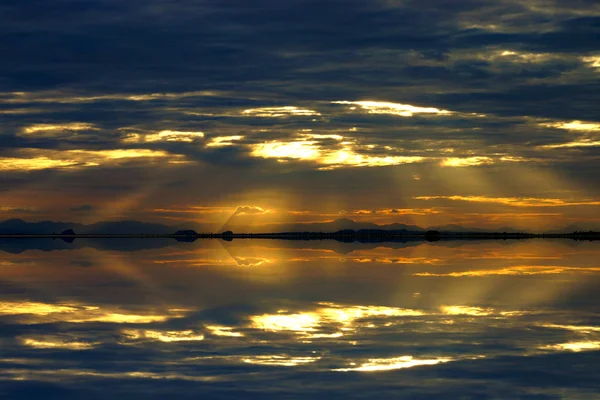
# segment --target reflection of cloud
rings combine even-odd
[[[600,267],[577,267],[555,266],[515,266],[499,269],[477,270],[442,273],[433,273],[425,272],[412,274],[412,275],[425,277],[440,276],[454,277],[475,276],[511,275],[541,275],[552,274],[575,273],[581,273],[600,272]]]
[[[567,122],[561,121],[563,122],[540,123],[539,125],[544,127],[548,127],[566,130],[581,131],[600,131],[600,123],[592,122],[584,122],[576,120],[575,121]]]
[[[241,337],[245,336],[242,333],[238,332],[234,332],[232,327],[216,325],[208,325],[204,327],[209,330],[211,334],[216,336],[235,337]]]
[[[552,345],[539,346],[539,348],[544,350],[565,351],[579,352],[586,351],[593,351],[600,350],[600,341],[581,341],[577,342],[569,342]]]
[[[164,342],[198,341],[204,340],[204,335],[195,333],[193,330],[176,331],[172,330],[163,331],[142,329],[128,329],[121,332],[129,340],[154,340]]]
[[[309,338],[334,338],[341,337],[344,331],[352,331],[360,327],[375,327],[372,323],[364,325],[358,321],[364,318],[380,318],[421,316],[426,314],[419,310],[380,306],[346,306],[333,303],[318,303],[322,306],[313,311],[292,314],[283,312],[276,314],[267,314],[251,316],[251,328],[277,332],[294,332]],[[324,333],[319,330],[331,324],[338,327],[341,332],[331,333]]]
[[[234,135],[232,136],[220,136],[211,138],[206,144],[207,147],[220,147],[231,146],[235,144],[234,142],[238,141],[244,138],[244,136],[238,135]]]
[[[541,324],[540,326],[547,328],[562,329],[571,331],[576,332],[587,333],[596,332],[600,332],[600,326],[586,326],[572,325],[550,324]]]
[[[447,110],[443,110],[431,107],[420,107],[407,104],[403,104],[387,102],[367,101],[334,101],[333,104],[340,104],[353,106],[354,105],[361,107],[364,110],[371,114],[385,114],[396,115],[406,117],[410,117],[416,114],[451,114],[451,112]]]
[[[293,106],[282,106],[280,107],[267,107],[259,108],[247,109],[243,111],[243,115],[253,116],[258,117],[264,117],[279,118],[293,116],[318,116],[321,114],[318,112],[313,110],[300,108]]]
[[[0,305],[0,315],[22,316],[23,323],[37,323],[45,321],[61,321],[77,323],[95,322],[116,323],[136,323],[143,324],[166,321],[167,319],[177,317],[182,315],[181,311],[172,310],[167,313],[151,313],[141,314],[125,313],[119,310],[115,310],[82,304],[75,303],[69,304],[53,304],[34,302],[2,302]]]
[[[37,337],[21,337],[20,339],[21,343],[25,346],[42,349],[57,349],[80,350],[88,350],[94,348],[98,344],[97,342],[93,343],[73,340],[60,336],[44,335]]]
[[[182,131],[164,130],[154,134],[145,135],[144,140],[147,142],[157,142],[161,141],[172,142],[192,142],[197,139],[204,138],[204,132]]]
[[[391,370],[409,368],[428,365],[434,365],[447,362],[454,361],[454,359],[447,357],[443,357],[432,359],[416,359],[411,356],[402,356],[402,357],[374,359],[370,359],[366,362],[354,367],[334,369],[332,370],[337,371],[387,371]]]
[[[36,124],[25,127],[22,131],[22,135],[39,136],[53,136],[58,135],[62,133],[69,132],[87,131],[94,130],[99,130],[99,128],[92,124],[87,123],[75,122],[68,122],[70,123],[56,124]]]
[[[565,143],[539,146],[542,148],[547,148],[551,149],[564,148],[591,147],[596,147],[600,146],[600,141],[596,140],[588,139],[581,139],[579,140]]]
[[[319,360],[322,357],[295,357],[284,355],[261,355],[257,356],[248,356],[243,358],[243,362],[251,364],[265,365],[278,366],[296,366],[309,363],[312,363]]]

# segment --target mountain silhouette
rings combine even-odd
[[[423,227],[398,223],[386,224],[379,225],[371,222],[359,222],[346,218],[341,218],[333,221],[314,223],[299,223],[259,225],[229,224],[225,229],[221,229],[216,225],[210,226],[191,223],[186,223],[174,226],[130,220],[126,221],[105,221],[87,225],[79,223],[46,221],[36,222],[27,222],[21,219],[12,219],[0,222],[0,234],[51,234],[72,230],[78,234],[172,234],[177,231],[218,232],[229,230],[235,233],[270,233],[293,232],[336,232],[348,229],[356,231],[363,230],[383,230],[402,233],[424,232],[428,230],[433,230],[445,233],[451,232],[458,233],[475,233],[498,232],[514,233],[523,231],[509,227],[495,228],[480,228],[466,227],[454,224],[439,226]],[[545,232],[543,233],[569,233],[577,231],[600,230],[576,225],[571,225],[564,228]]]

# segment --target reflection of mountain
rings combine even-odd
[[[121,251],[137,251],[155,249],[176,245],[179,243],[173,239],[161,238],[144,239],[130,238],[124,240],[105,238],[95,238],[91,239],[85,238],[78,238],[70,242],[59,239],[41,238],[28,238],[24,239],[18,238],[9,238],[7,239],[0,239],[0,250],[15,254],[21,253],[27,250],[51,251],[56,250],[69,250],[85,248],[93,248],[98,250]]]
[[[33,222],[27,222],[20,219],[13,219],[0,222],[0,234],[46,234],[59,233],[71,229],[78,234],[165,234],[173,233],[173,228],[165,225],[147,223],[136,221],[116,221],[100,222],[88,225],[76,223],[55,222],[51,221]]]

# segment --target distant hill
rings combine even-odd
[[[88,225],[77,223],[47,221],[35,222],[29,222],[19,219],[12,219],[0,222],[0,234],[45,234],[60,233],[70,229],[79,234],[171,234],[181,230],[194,230],[198,232],[210,232],[217,233],[228,230],[238,233],[270,233],[293,232],[335,232],[346,229],[357,230],[381,230],[412,233],[433,230],[442,232],[471,233],[501,232],[514,233],[524,231],[508,227],[490,229],[466,227],[454,224],[440,226],[422,227],[397,223],[379,225],[368,222],[357,222],[346,218],[342,218],[330,222],[312,223],[272,224],[259,226],[232,224],[221,228],[195,224],[191,223],[174,226],[136,221],[112,221],[100,222]],[[564,228],[550,231],[543,233],[569,233],[577,231],[599,230],[585,226],[571,225]]]

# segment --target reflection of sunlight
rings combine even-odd
[[[505,275],[511,276],[524,275],[542,275],[553,274],[576,273],[581,273],[600,272],[600,267],[579,267],[551,266],[515,266],[494,270],[495,269],[485,270],[466,271],[442,273],[430,273],[428,272],[414,273],[413,276],[432,277],[463,277],[468,276],[477,277],[482,276]]]
[[[571,325],[549,324],[542,324],[541,326],[545,327],[546,328],[551,328],[569,330],[577,332],[586,333],[596,332],[600,332],[600,326],[583,326]]]
[[[490,308],[486,308],[465,306],[443,306],[439,308],[444,314],[453,315],[464,315],[481,316],[485,316],[493,314],[494,310]]]
[[[213,325],[205,326],[205,328],[209,330],[211,334],[217,336],[236,337],[240,337],[244,336],[242,333],[238,332],[234,332],[232,327],[222,326]]]
[[[252,328],[270,331],[283,332],[288,331],[297,333],[309,338],[335,338],[343,336],[343,332],[327,333],[314,333],[328,324],[341,325],[341,331],[354,331],[357,327],[366,328],[374,328],[378,326],[372,322],[360,324],[356,321],[363,318],[382,317],[394,317],[423,316],[423,312],[418,310],[379,306],[351,306],[345,307],[337,303],[318,303],[322,306],[314,311],[292,314],[267,314],[251,317]]]
[[[190,143],[197,139],[205,137],[203,132],[185,131],[180,131],[164,130],[155,134],[145,135],[145,141],[150,142],[167,141],[186,142]]]
[[[26,346],[31,347],[43,349],[55,348],[57,349],[80,350],[84,350],[91,349],[98,344],[97,342],[93,343],[77,341],[72,341],[64,338],[46,335],[39,338],[35,338],[25,337],[21,338],[21,343]]]
[[[539,124],[540,126],[561,129],[565,130],[586,131],[600,131],[600,123],[592,122],[584,122],[576,120],[570,122],[566,122],[560,121],[562,122],[543,123]]]
[[[355,367],[335,369],[333,371],[384,371],[408,368],[427,365],[434,365],[451,361],[453,361],[453,358],[443,357],[432,359],[420,359],[422,360],[415,359],[411,356],[404,356],[400,357],[385,359],[369,359],[367,362]]]
[[[245,357],[242,362],[253,364],[265,365],[280,366],[296,366],[311,363],[319,360],[322,357],[294,357],[279,355],[266,355],[260,356]]]
[[[168,319],[182,316],[182,311],[170,310],[165,314],[135,314],[116,312],[95,306],[80,304],[53,304],[30,302],[2,302],[0,305],[0,315],[22,315],[26,317],[24,323],[28,323],[30,319],[35,323],[49,320],[71,322],[76,323],[95,322],[118,323],[144,323],[161,322]]]
[[[54,381],[64,383],[65,378],[72,378],[79,379],[82,377],[91,377],[115,379],[119,380],[124,378],[139,379],[193,381],[197,381],[201,382],[218,380],[220,377],[212,376],[198,376],[164,372],[134,371],[105,372],[95,370],[73,369],[57,369],[45,370],[37,369],[33,370],[15,369],[3,370],[4,374],[10,377],[9,379],[17,380]]]
[[[248,109],[244,110],[243,114],[248,116],[277,118],[293,116],[317,116],[322,115],[318,112],[313,110],[308,109],[304,109],[293,106],[281,106],[279,107],[267,107]]]
[[[600,350],[600,341],[583,341],[579,342],[570,342],[553,345],[541,346],[540,349],[562,351],[571,351],[575,352]]]
[[[238,135],[235,135],[231,136],[223,136],[215,137],[211,138],[209,142],[207,142],[206,147],[220,147],[231,146],[235,144],[232,142],[238,141],[244,138],[244,136]]]
[[[367,101],[334,101],[333,104],[356,105],[371,114],[385,114],[396,115],[406,117],[410,117],[416,114],[451,114],[452,112],[447,110],[443,110],[431,107],[420,107],[407,104],[403,104],[387,102]]]
[[[77,311],[79,310],[77,308],[67,305],[58,305],[34,302],[0,302],[0,315],[16,315],[23,314],[46,315],[54,313],[69,313]]]
[[[147,339],[156,340],[164,342],[194,341],[199,341],[204,340],[204,335],[200,334],[196,334],[193,330],[175,331],[170,330],[168,331],[146,330],[142,329],[135,330],[134,328],[129,330],[123,330],[121,333],[129,339],[134,340]]]
[[[253,328],[269,331],[295,331],[300,332],[309,331],[313,331],[319,322],[319,316],[315,313],[300,313],[298,314],[289,314],[285,315],[271,314],[266,314],[258,316],[252,316],[251,319]]]

